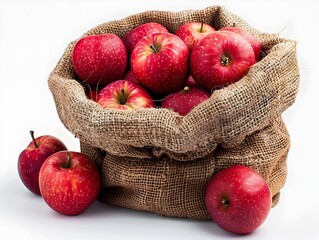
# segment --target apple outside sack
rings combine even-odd
[[[71,55],[77,39],[70,43],[55,68],[50,74],[48,83],[54,99],[59,117],[66,128],[80,140],[81,150],[97,163],[103,175],[100,200],[107,203],[128,208],[151,212],[166,216],[199,219],[210,219],[204,203],[205,187],[210,176],[222,169],[233,165],[240,164],[253,168],[265,178],[271,189],[274,207],[278,202],[280,191],[284,186],[287,175],[287,157],[290,145],[289,135],[280,114],[294,103],[299,85],[299,71],[297,61],[295,41],[281,38],[280,35],[263,33],[249,26],[242,18],[231,13],[222,6],[212,6],[201,10],[188,10],[179,12],[159,11],[149,11],[130,16],[125,19],[104,23],[88,31],[85,35],[112,33],[122,37],[129,31],[139,25],[148,22],[156,22],[165,26],[173,34],[181,24],[188,22],[198,22],[202,20],[217,29],[234,25],[244,29],[256,36],[261,42],[265,57],[251,67],[247,75],[239,81],[224,88],[215,90],[210,98],[195,108],[187,116],[181,116],[171,110],[158,108],[130,110],[105,109],[95,102],[88,99],[81,84],[72,66]]]

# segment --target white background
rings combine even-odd
[[[134,239],[228,239],[237,237],[222,230],[210,221],[202,221],[167,218],[153,214],[113,207],[97,202],[82,215],[74,217],[67,217],[56,213],[50,209],[40,197],[34,195],[27,190],[19,179],[17,171],[17,157],[30,141],[29,130],[34,130],[37,136],[48,134],[54,135],[63,140],[70,150],[79,151],[79,142],[64,127],[58,118],[52,96],[47,85],[48,76],[63,53],[68,43],[100,23],[123,18],[129,15],[148,10],[169,10],[176,11],[188,9],[200,9],[213,5],[223,5],[232,12],[242,17],[255,28],[268,33],[281,33],[282,37],[293,39],[298,42],[298,55],[301,82],[298,96],[294,105],[284,112],[283,116],[291,137],[291,148],[288,158],[288,179],[282,191],[280,202],[271,212],[264,224],[252,234],[240,237],[244,239],[319,239],[319,152],[318,79],[319,63],[318,59],[319,29],[317,24],[319,20],[318,14],[319,6],[317,1],[276,1],[182,1],[178,0],[146,1],[106,1],[54,0],[50,1],[0,0],[0,101],[1,105],[0,130],[0,240],[17,239]]]

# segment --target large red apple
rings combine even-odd
[[[34,139],[34,132],[30,131],[31,136],[32,140],[25,150],[20,153],[18,160],[18,173],[20,178],[24,184],[29,190],[35,194],[40,195],[39,182],[39,175],[40,169],[44,161],[51,155],[59,151],[66,150],[66,146],[57,138],[53,136],[47,135],[41,136]]]
[[[108,85],[99,93],[98,98],[98,104],[105,108],[120,109],[126,110],[127,109],[134,109],[155,107],[154,101],[151,96],[143,87],[136,83],[128,80],[118,80]]]
[[[136,45],[132,53],[131,60],[131,68],[136,78],[141,84],[154,93],[159,94],[169,94],[182,88],[187,80],[188,76],[189,51],[185,43],[177,36],[169,33],[155,33],[142,38]]]
[[[127,33],[122,39],[123,42],[126,47],[128,54],[128,56],[130,56],[136,44],[144,37],[153,33],[158,33],[167,32],[168,34],[168,30],[162,25],[158,23],[153,22],[149,22],[138,26]]]
[[[190,23],[186,23],[180,26],[175,33],[175,34],[183,40],[186,44],[190,52],[191,52],[193,48],[198,42],[200,40],[204,37],[216,30],[213,27],[208,24],[201,22],[192,22]]]
[[[75,72],[84,84],[88,84],[93,86],[100,85],[105,85],[118,79],[122,78],[125,72],[127,64],[127,54],[126,49],[121,39],[117,35],[109,33],[104,34],[87,36],[80,39],[75,45],[72,54],[72,62]]]
[[[255,62],[255,57],[254,52],[250,44],[240,35],[229,31],[215,31],[202,39],[198,44],[194,46],[191,56],[190,61],[191,72],[192,76],[197,83],[204,88],[210,91],[215,88],[226,86],[239,80],[246,75],[250,68]]]
[[[40,170],[39,178],[39,182],[41,194],[46,203],[54,210],[65,215],[77,215],[82,213],[93,204],[99,194],[101,182],[100,174],[97,167],[94,162],[85,155],[81,153],[68,151],[62,151],[52,155],[45,160]]]
[[[271,190],[262,176],[252,169],[241,165],[238,165],[226,168],[211,177],[208,181],[206,188],[205,204],[208,212],[213,220],[222,228],[227,231],[239,234],[244,234],[252,232],[260,226],[266,219],[271,209],[272,199]]]
[[[189,86],[185,86],[182,90],[178,91],[167,96],[164,99],[161,106],[164,108],[167,108],[172,110],[178,113],[183,116],[187,115],[192,109],[201,103],[209,98],[211,94],[205,90],[195,86],[191,87]]]
[[[247,40],[251,45],[254,51],[255,57],[256,62],[260,60],[261,52],[261,42],[253,35],[245,30],[241,28],[235,27],[225,27],[223,28],[218,30],[221,31],[229,31],[234,32],[239,34]]]

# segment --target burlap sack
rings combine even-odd
[[[141,24],[148,22],[158,22],[174,33],[179,26],[186,22],[198,21],[202,20],[217,29],[228,26],[237,26],[245,29],[255,35],[261,42],[266,56],[259,62],[252,66],[248,74],[238,82],[220,90],[215,90],[210,98],[183,117],[167,109],[116,110],[104,109],[95,102],[87,99],[82,85],[78,80],[71,63],[71,54],[76,40],[71,42],[49,78],[49,86],[55,101],[59,117],[67,129],[80,139],[82,152],[86,153],[100,166],[103,176],[103,188],[101,196],[102,201],[125,207],[153,212],[167,216],[205,219],[209,218],[204,205],[204,189],[209,176],[221,169],[234,164],[242,164],[253,168],[263,175],[271,187],[274,206],[277,202],[280,189],[283,187],[286,177],[286,160],[289,147],[289,138],[280,114],[294,102],[299,84],[299,74],[296,56],[296,45],[294,41],[281,38],[276,34],[263,33],[251,27],[241,18],[231,13],[221,6],[213,6],[202,10],[190,10],[179,12],[150,11],[131,16],[124,19],[99,25],[83,35],[114,33],[121,37],[128,31]]]

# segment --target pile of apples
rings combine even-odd
[[[63,142],[54,136],[46,135],[35,138],[32,130],[30,131],[32,140],[27,147],[20,154],[18,160],[18,172],[21,180],[28,189],[35,194],[42,196],[45,201],[52,209],[61,214],[72,216],[81,214],[89,208],[96,200],[100,191],[101,185],[101,176],[97,167],[93,161],[84,154],[67,150]],[[270,211],[272,202],[271,191],[267,183],[261,175],[251,168],[241,165],[235,165],[223,169],[209,178],[207,181],[205,199],[204,199],[207,210],[213,220],[223,229],[230,232],[240,234],[250,233],[259,227],[266,219]]]
[[[151,22],[140,25],[126,33],[121,39],[115,34],[109,33],[98,35],[85,36],[76,42],[72,54],[72,61],[73,67],[80,81],[86,89],[87,96],[91,99],[97,101],[103,108],[124,109],[133,109],[157,107],[168,108],[182,115],[186,115],[195,107],[210,97],[214,89],[221,88],[237,81],[247,74],[251,66],[260,60],[261,44],[257,38],[243,29],[235,27],[227,27],[217,30],[208,24],[201,22],[194,22],[181,25],[175,33],[170,33],[162,24]]]
[[[33,130],[30,133],[32,140],[24,150],[20,154],[18,160],[18,173],[24,185],[33,193],[37,195],[41,195],[47,204],[54,210],[62,214],[71,216],[81,214],[94,203],[97,198],[100,191],[101,183],[101,177],[98,169],[94,162],[85,155],[81,153],[67,150],[67,148],[61,140],[51,135],[45,135],[35,138]]]
[[[175,34],[169,33],[165,27],[157,23],[146,23],[131,30],[121,39],[116,35],[108,33],[83,37],[75,44],[72,56],[72,61],[74,69],[80,80],[86,88],[88,97],[105,108],[122,109],[134,109],[156,107],[158,98],[161,107],[171,109],[181,115],[186,115],[196,106],[210,97],[214,89],[223,87],[240,80],[254,63],[260,60],[261,44],[255,37],[242,29],[233,27],[223,28],[217,31],[211,26],[202,22],[184,24],[177,30]],[[61,140],[53,136],[47,135],[36,138],[31,130],[32,141],[21,153],[18,160],[18,173],[25,186],[32,192],[43,197],[45,201],[53,210],[66,215],[77,215],[82,213],[91,206],[98,196],[101,186],[101,176],[97,167],[92,160],[82,153],[69,151]],[[227,231],[240,234],[252,232],[264,222],[270,210],[272,201],[270,189],[263,177],[252,169],[245,166],[237,165],[226,168],[215,174],[207,180],[205,199],[206,208],[211,217],[219,226]]]

